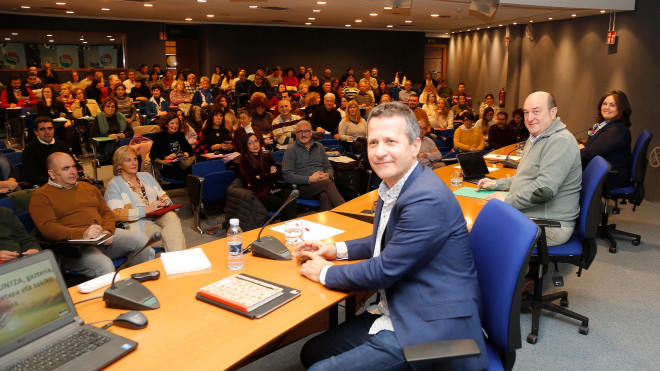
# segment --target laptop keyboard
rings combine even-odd
[[[65,364],[75,358],[86,354],[109,342],[110,338],[101,335],[85,329],[79,331],[29,356],[22,360],[2,370],[52,370]]]

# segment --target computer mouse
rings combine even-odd
[[[113,320],[113,325],[126,328],[133,329],[141,329],[146,327],[148,323],[148,319],[144,314],[139,311],[131,311],[122,314]]]

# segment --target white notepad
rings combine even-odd
[[[160,258],[164,268],[168,276],[174,274],[184,273],[197,271],[211,268],[211,264],[201,248],[194,248],[178,251],[161,253]]]

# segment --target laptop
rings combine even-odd
[[[136,342],[84,323],[78,316],[53,254],[49,249],[36,254],[24,257],[0,265],[0,370],[40,369],[35,363],[42,363],[47,370],[99,370],[136,349]]]
[[[463,181],[476,184],[481,179],[485,177],[489,172],[487,165],[483,157],[483,154],[479,151],[474,152],[458,153],[456,156],[463,173]]]

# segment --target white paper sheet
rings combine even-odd
[[[211,264],[201,248],[194,248],[178,251],[161,253],[160,258],[164,268],[168,276],[174,274],[198,271],[201,270],[211,268]]]
[[[304,219],[300,219],[303,223],[303,240],[323,240],[337,235],[345,232],[345,231],[309,221]],[[281,225],[269,228],[272,230],[284,234],[285,225],[281,223]]]

